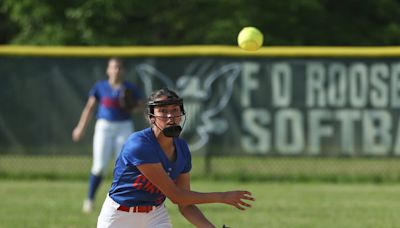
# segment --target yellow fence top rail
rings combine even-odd
[[[370,47],[318,47],[314,46],[306,47],[293,47],[267,46],[255,51],[251,52],[243,50],[235,46],[210,45],[176,46],[120,46],[116,47],[100,46],[95,47],[81,46],[27,46],[5,45],[0,45],[0,56],[53,56],[66,57],[70,56],[75,57],[107,57],[111,56],[132,57],[136,57],[153,56],[157,57],[190,56],[214,56],[237,57],[400,57],[400,46]]]

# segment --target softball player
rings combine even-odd
[[[84,202],[82,210],[86,213],[90,213],[93,209],[94,205],[94,200],[96,192],[108,167],[114,151],[116,159],[126,138],[133,132],[134,127],[132,122],[130,110],[121,106],[121,94],[126,88],[134,92],[130,94],[132,100],[136,101],[137,108],[143,107],[143,102],[141,101],[141,94],[138,88],[133,84],[123,80],[123,69],[122,60],[115,58],[111,58],[108,62],[108,66],[106,72],[108,76],[108,80],[102,80],[96,83],[90,91],[88,100],[77,125],[73,131],[72,137],[75,142],[79,141],[84,135],[87,126],[97,103],[99,103],[97,114],[97,118],[93,140],[93,161],[91,170],[91,174],[89,178],[89,185],[87,197]]]
[[[191,191],[190,186],[191,155],[187,143],[179,137],[184,121],[185,113],[182,100],[172,90],[163,89],[154,92],[149,98],[147,110],[148,117],[151,127],[134,133],[130,136],[124,145],[115,165],[113,181],[98,218],[97,228],[104,228],[116,227],[120,228],[137,227],[150,227],[167,228],[172,227],[164,202],[167,196],[175,204],[177,204],[181,213],[189,222],[198,227],[215,227],[212,223],[205,217],[195,204],[208,203],[225,203],[242,210],[251,206],[244,200],[254,200],[249,191],[238,191],[203,193]]]

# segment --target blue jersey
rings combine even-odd
[[[165,195],[140,172],[136,166],[149,163],[161,163],[165,171],[174,182],[180,174],[189,172],[191,169],[191,155],[187,143],[183,140],[177,137],[173,139],[175,145],[176,159],[174,162],[170,162],[158,143],[151,128],[148,128],[141,131],[136,132],[131,135],[123,147],[115,165],[113,182],[110,190],[109,195],[115,202],[128,207],[145,205],[150,206],[157,206],[163,203],[165,199]]]
[[[142,100],[141,94],[138,88],[133,84],[124,80],[122,87],[117,89],[112,88],[108,81],[109,80],[103,80],[96,83],[89,92],[89,96],[94,96],[99,104],[97,115],[97,119],[105,119],[111,121],[121,121],[128,120],[132,117],[129,112],[121,108],[120,104],[120,100],[119,98],[124,88],[130,89],[134,92],[133,95],[134,100]]]

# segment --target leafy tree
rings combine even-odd
[[[269,0],[155,0],[142,1],[136,0],[55,0],[1,0],[0,5],[0,43],[47,45],[165,45],[210,44],[236,45],[236,36],[242,27],[251,25],[260,28],[265,35],[266,44],[274,45],[400,45],[400,3],[396,0],[355,0],[343,1],[321,0],[287,0],[283,1]]]

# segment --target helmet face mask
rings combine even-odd
[[[175,125],[173,126],[168,126],[163,129],[162,130],[163,134],[167,137],[178,137],[180,134],[182,130],[182,127],[179,125]]]
[[[185,116],[185,113],[182,99],[173,97],[167,97],[167,99],[160,100],[150,101],[147,103],[148,109],[148,113],[149,118],[156,118],[161,116],[155,116],[154,111],[155,107],[159,107],[173,105],[179,105],[181,113],[179,117],[184,116]],[[161,129],[156,125],[155,121],[150,121],[159,128],[163,133],[166,137],[178,137],[182,131],[183,128],[179,124],[175,124],[171,126],[168,126],[163,129]],[[174,118],[179,116],[173,116],[171,117],[166,117],[169,118]],[[184,123],[186,119],[182,122],[184,126]],[[165,118],[165,116],[162,117]]]

